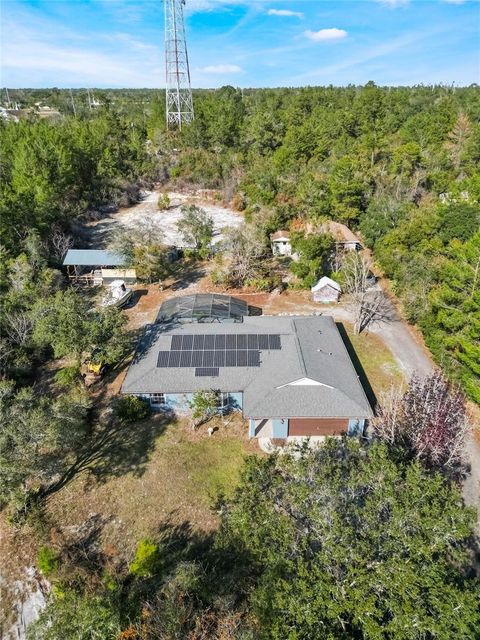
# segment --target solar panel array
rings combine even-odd
[[[200,377],[218,377],[219,373],[219,368],[196,368],[195,371],[195,376]]]
[[[195,368],[195,376],[219,376],[219,367],[260,367],[260,350],[281,350],[280,334],[185,334],[183,335],[172,335],[170,351],[158,351],[157,367],[164,368]]]

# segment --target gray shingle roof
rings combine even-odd
[[[245,317],[242,324],[225,324],[151,325],[146,328],[122,387],[122,393],[144,394],[155,393],[191,393],[199,390],[216,389],[226,392],[243,392],[243,411],[245,416],[253,418],[282,417],[345,417],[354,418],[371,417],[372,411],[337,327],[330,316],[293,317],[273,316]],[[261,350],[261,367],[220,367],[219,377],[196,377],[194,368],[157,368],[158,350],[169,350],[172,334],[213,334],[217,333],[234,334],[248,333],[257,334],[281,334],[281,350]],[[290,383],[307,378],[308,384],[293,385]]]
[[[73,249],[68,250],[63,262],[63,265],[68,266],[72,265],[83,266],[127,266],[126,258],[121,255],[110,251],[104,250]]]

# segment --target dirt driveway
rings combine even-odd
[[[410,379],[414,373],[423,378],[433,372],[434,366],[427,349],[419,332],[413,327],[409,325],[402,319],[388,294],[383,291],[388,301],[389,311],[389,320],[375,323],[368,330],[378,335],[389,348],[394,355],[399,366],[407,379]]]

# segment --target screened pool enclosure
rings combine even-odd
[[[249,315],[249,308],[247,303],[242,300],[231,296],[219,294],[195,294],[193,295],[174,297],[166,301],[161,305],[157,318],[157,322],[167,323],[172,322],[202,322],[206,323],[221,322],[242,322],[243,317]]]

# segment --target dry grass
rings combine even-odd
[[[102,533],[102,542],[110,548],[115,548],[122,555],[131,553],[140,538],[155,535],[166,523],[177,524],[188,522],[197,530],[209,531],[218,527],[218,517],[211,507],[222,494],[230,497],[238,481],[245,455],[259,449],[247,440],[247,430],[244,422],[238,415],[226,427],[221,418],[210,424],[219,427],[212,437],[207,436],[206,427],[193,432],[185,419],[172,423],[156,438],[146,463],[136,470],[100,481],[88,474],[81,475],[54,496],[48,505],[48,513],[58,528],[79,525],[94,514],[99,514],[107,520]]]
[[[352,325],[348,323],[344,323],[347,333],[357,357],[364,371],[370,385],[377,398],[392,385],[397,386],[404,384],[405,380],[402,373],[399,368],[393,355],[383,342],[377,335],[370,333],[363,333],[359,335],[354,335]]]

